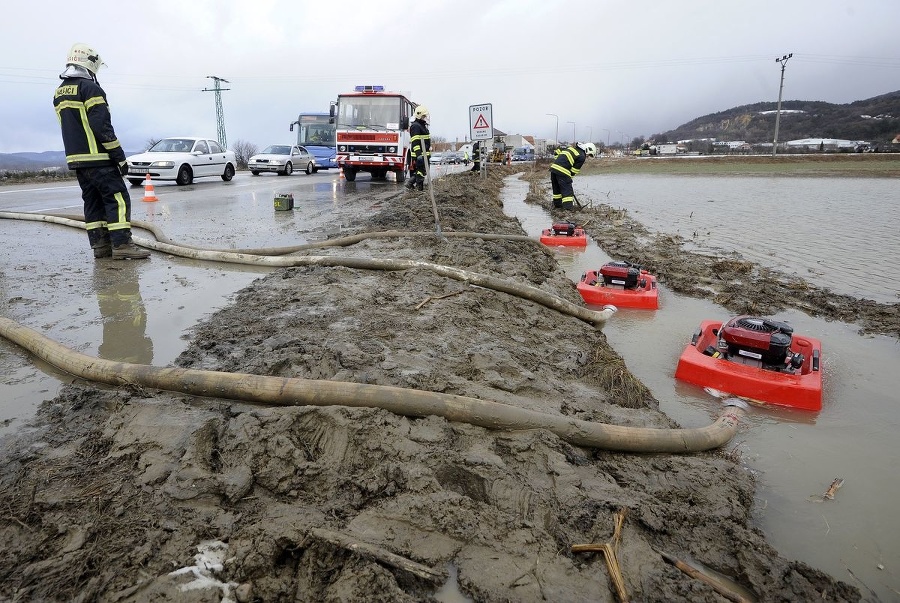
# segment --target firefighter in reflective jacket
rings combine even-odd
[[[560,151],[550,167],[550,174],[554,208],[573,209],[575,198],[572,183],[572,179],[580,170],[588,156],[594,157],[596,153],[596,148],[594,144],[581,142]]]
[[[421,192],[424,188],[425,177],[427,168],[426,163],[430,156],[430,135],[428,127],[429,115],[427,108],[421,105],[414,110],[414,120],[410,127],[410,158],[415,171],[408,185],[411,188],[415,187]]]
[[[96,51],[84,44],[77,43],[72,46],[67,57],[65,71],[60,75],[61,83],[55,92],[53,102],[61,128],[68,168],[75,171],[82,193],[86,231],[95,258],[111,257],[115,259],[140,259],[149,257],[149,252],[136,246],[131,239],[130,220],[131,200],[122,177],[127,173],[126,157],[113,128],[105,93],[97,81],[96,74],[103,62]]]

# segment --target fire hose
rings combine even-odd
[[[440,416],[450,421],[463,422],[493,430],[545,429],[574,445],[624,452],[659,453],[682,453],[697,452],[721,447],[735,435],[744,407],[741,400],[727,400],[725,410],[716,421],[707,427],[682,429],[662,429],[610,425],[532,411],[497,402],[456,395],[395,387],[323,380],[314,380],[134,364],[94,358],[74,351],[32,330],[4,317],[0,317],[0,335],[24,348],[42,360],[66,372],[87,380],[118,386],[129,384],[199,396],[223,398],[261,404],[288,406],[300,405],[323,406],[374,407],[407,417]]]
[[[523,298],[596,326],[601,327],[616,311],[615,306],[606,306],[600,311],[591,310],[558,297],[534,286],[452,267],[411,259],[371,258],[339,256],[272,256],[226,251],[197,249],[134,237],[134,242],[140,246],[177,256],[208,261],[275,267],[314,266],[341,266],[350,268],[393,271],[415,269],[425,269],[446,277]],[[43,214],[0,212],[0,218],[48,222],[83,229],[83,221]]]

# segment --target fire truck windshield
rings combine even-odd
[[[339,104],[337,124],[338,128],[347,127],[360,127],[395,130],[400,129],[401,103],[401,97],[381,96],[341,96],[339,100]]]

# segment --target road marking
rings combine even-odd
[[[64,186],[60,187],[48,187],[44,188],[24,189],[20,189],[0,191],[0,194],[22,193],[25,192],[38,192],[52,190],[79,189],[80,189],[80,186]]]

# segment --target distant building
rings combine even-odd
[[[861,145],[869,145],[868,141],[853,141],[840,139],[822,138],[807,138],[788,141],[783,143],[785,147],[793,149],[820,150],[827,150],[834,151],[844,149],[855,149]]]

